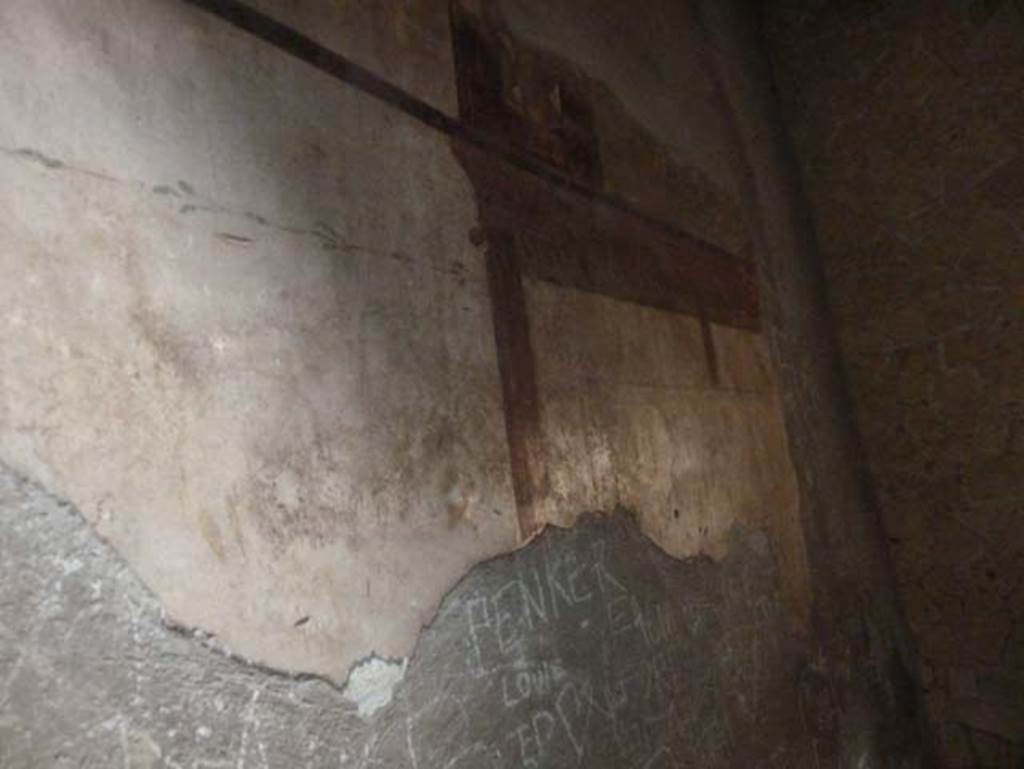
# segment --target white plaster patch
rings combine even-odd
[[[387,705],[391,700],[395,686],[402,680],[406,672],[407,660],[391,661],[372,656],[366,660],[357,664],[352,670],[342,693],[343,698],[356,705],[360,716],[367,719]]]

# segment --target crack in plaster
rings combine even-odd
[[[26,486],[47,497],[59,508],[76,517],[100,546],[128,572],[150,602],[155,605],[161,626],[169,632],[187,639],[220,656],[245,666],[253,671],[295,682],[319,682],[340,693],[344,700],[356,706],[361,717],[368,718],[389,704],[399,688],[410,665],[416,657],[419,638],[433,627],[440,615],[440,609],[479,567],[493,567],[512,560],[524,549],[541,546],[555,531],[570,531],[591,520],[601,518],[624,521],[660,556],[679,564],[720,564],[721,560],[704,553],[679,558],[668,552],[646,534],[639,525],[635,513],[620,506],[610,512],[589,511],[576,516],[570,525],[546,524],[512,550],[479,560],[443,592],[430,619],[422,623],[412,650],[407,657],[380,656],[375,650],[353,662],[343,678],[336,679],[320,674],[269,665],[235,651],[217,635],[202,628],[184,624],[167,614],[160,598],[141,579],[130,564],[112,543],[107,540],[73,503],[47,490],[35,480],[0,460],[0,473],[7,474],[18,485]],[[765,555],[770,547],[763,532],[755,531],[751,543]],[[134,622],[145,608],[135,606]],[[17,671],[17,663],[8,677],[12,678]]]
[[[31,147],[0,147],[0,154],[15,160],[31,164],[50,171],[69,172],[150,191],[155,196],[173,200],[187,200],[176,209],[179,215],[204,213],[235,218],[281,233],[303,237],[310,237],[318,241],[324,250],[367,254],[403,263],[411,261],[413,256],[397,251],[383,251],[366,245],[345,240],[333,226],[319,219],[308,227],[276,221],[260,213],[236,209],[203,195],[187,182],[180,179],[176,185],[161,183],[151,185],[139,180],[120,178],[103,172],[81,167]],[[453,264],[445,266],[426,264],[427,268],[439,274],[453,276],[459,279],[465,278],[461,265]],[[228,232],[215,232],[217,238],[240,245],[246,245],[256,239]]]
[[[745,691],[744,712],[756,713],[786,667],[763,657],[785,653],[777,602],[773,597],[771,559],[763,532],[738,532],[735,555],[717,566],[708,555],[674,558],[643,533],[627,510],[582,514],[573,526],[547,526],[529,544],[473,565],[445,595],[429,624],[422,627],[409,658],[388,659],[372,653],[352,666],[343,685],[316,675],[277,670],[237,655],[214,635],[176,623],[162,614],[160,602],[76,508],[0,462],[0,512],[14,517],[14,525],[0,530],[0,542],[17,549],[8,565],[15,589],[24,574],[34,618],[20,626],[23,639],[32,631],[47,634],[25,646],[28,674],[16,676],[12,742],[6,754],[0,744],[0,763],[23,769],[44,745],[80,759],[97,749],[132,766],[228,766],[252,769],[291,765],[371,769],[452,765],[525,766],[524,750],[536,766],[559,766],[589,750],[606,767],[603,743],[615,730],[587,731],[591,717],[619,717],[619,709],[600,698],[639,683],[637,665],[652,665],[653,680],[704,678],[707,664],[719,665],[715,684]],[[721,730],[708,732],[701,706],[684,698],[700,753],[719,756]],[[45,664],[62,696],[27,691]],[[513,747],[506,746],[507,731],[537,707],[530,734],[518,727]],[[555,733],[559,729],[560,753],[533,756]],[[647,703],[663,716],[664,701],[639,697],[631,707]],[[70,730],[59,717],[99,725]],[[58,718],[38,721],[38,706],[48,708]],[[677,729],[661,736],[680,750]],[[649,747],[651,760],[666,754],[662,744]],[[506,600],[523,600],[521,616]],[[611,675],[607,691],[596,683]],[[627,708],[620,718],[638,717]]]

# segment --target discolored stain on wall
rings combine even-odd
[[[483,258],[464,237],[476,222],[471,192],[445,141],[411,119],[180,3],[15,4],[0,9],[11,35],[4,70],[21,75],[0,80],[0,141],[3,172],[0,279],[0,458],[71,498],[161,596],[175,621],[215,633],[256,660],[336,678],[371,651],[402,657],[443,593],[472,563],[516,546],[516,533]],[[76,79],[37,52],[58,49],[73,61]],[[314,617],[299,636],[293,622],[301,616]],[[414,564],[397,554],[412,549],[421,555]],[[24,104],[26,81],[32,83],[32,108]],[[68,110],[76,113],[75,131],[66,131]]]

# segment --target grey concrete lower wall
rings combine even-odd
[[[767,539],[757,531],[738,536],[725,561],[671,559],[640,534],[627,513],[585,517],[573,530],[549,529],[520,551],[478,565],[448,594],[434,622],[422,634],[406,668],[374,658],[356,666],[345,688],[314,677],[290,677],[234,657],[213,638],[177,630],[165,624],[159,603],[75,509],[6,469],[0,471],[0,765],[7,769],[46,767],[169,767],[173,769],[293,767],[634,767],[648,769],[691,766],[813,767],[816,753],[827,752],[830,702],[785,636]]]

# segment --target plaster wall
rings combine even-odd
[[[501,49],[499,116],[521,121],[555,173],[526,172],[498,146],[468,146],[180,0],[13,0],[0,8],[0,164],[0,447],[5,574],[0,586],[0,734],[11,766],[95,765],[119,755],[126,766],[524,766],[913,766],[910,750],[883,764],[873,717],[886,709],[836,670],[890,656],[891,638],[840,659],[810,622],[831,619],[833,544],[814,554],[804,544],[838,490],[808,446],[838,444],[829,421],[794,421],[794,402],[815,390],[813,377],[794,385],[791,366],[808,352],[778,336],[778,284],[762,325],[751,253],[775,266],[793,256],[759,240],[759,216],[790,235],[787,217],[751,194],[733,156],[751,151],[771,184],[778,178],[772,152],[732,141],[733,98],[770,123],[744,78],[751,73],[733,20],[705,26],[700,14],[582,15],[576,29],[552,23],[553,5],[478,13]],[[340,50],[420,97],[470,122],[459,65],[448,74],[436,6],[307,5],[259,3],[257,7]],[[873,550],[855,526],[844,575],[859,599],[872,588],[849,565]],[[662,94],[655,114],[634,99],[687,81],[683,110]],[[438,34],[402,39],[396,18],[407,12]],[[529,255],[508,231],[555,238]],[[668,23],[695,45],[682,56],[663,37]],[[854,647],[862,630],[832,622],[830,635]],[[893,692],[892,674],[876,665],[879,691]],[[507,329],[515,324],[519,345],[510,370]],[[579,168],[593,175],[574,187],[564,181]],[[844,470],[842,447],[826,456]],[[808,301],[793,282],[792,306]]]
[[[180,3],[111,3],[4,3],[2,158],[5,182],[0,192],[3,325],[0,456],[73,501],[155,589],[176,621],[206,629],[254,659],[343,679],[353,661],[369,653],[403,656],[447,589],[475,561],[515,547],[516,538],[487,295],[480,256],[465,235],[476,223],[473,196],[443,136]]]
[[[738,527],[757,527],[771,532],[795,622],[805,618],[808,601],[806,565],[800,531],[797,491],[766,346],[759,333],[711,324],[716,357],[713,368],[708,366],[701,327],[698,319],[530,279],[527,283],[527,296],[538,366],[543,438],[550,468],[548,492],[540,503],[545,519],[559,525],[572,524],[574,506],[603,511],[620,506],[637,511],[641,527],[667,552],[679,557],[700,552],[721,559],[728,551],[731,532]]]
[[[175,621],[208,630],[254,660],[343,679],[352,663],[367,653],[403,657],[447,588],[474,562],[518,545],[483,258],[468,236],[477,224],[474,197],[443,136],[195,10],[172,3],[125,4],[115,28],[109,3],[6,3],[6,78],[4,224],[3,459],[74,501],[165,601]],[[630,396],[637,409],[621,411],[614,399],[593,399],[594,415],[608,415],[619,434],[603,437],[608,471],[632,478],[621,493],[587,494],[593,447],[570,442],[550,459],[560,486],[541,519],[566,526],[586,509],[636,508],[644,529],[672,554],[722,553],[731,526],[790,515],[794,505],[777,413],[769,398],[752,412],[748,397],[717,397],[718,427],[699,428],[679,419],[674,433],[648,421],[664,411],[648,390]],[[661,322],[677,326],[656,350],[644,329],[651,312],[612,302],[623,322],[618,341],[642,358],[592,364],[644,369],[678,360],[660,379],[683,412],[702,414],[706,354],[694,320],[665,314]],[[598,343],[604,333],[579,314],[550,317],[561,298],[538,283],[530,290],[536,337],[568,347]],[[566,379],[540,394],[551,416],[590,385]],[[553,385],[558,348],[537,348],[543,381]],[[744,334],[740,345],[756,370],[766,365],[755,334]],[[687,431],[689,470],[681,470],[670,447]],[[637,461],[635,442],[648,444],[648,462]],[[734,488],[733,497],[698,490]],[[327,28],[347,28],[328,12]],[[725,467],[740,484],[720,482]]]

